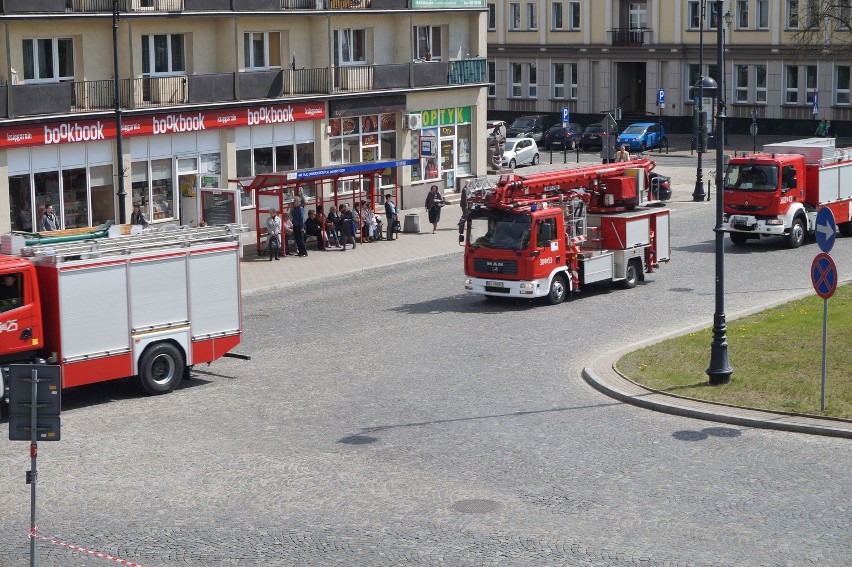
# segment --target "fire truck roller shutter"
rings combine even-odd
[[[204,340],[214,336],[238,333],[241,329],[239,293],[240,293],[239,266],[235,269],[231,264],[240,262],[238,256],[230,249],[210,252],[192,253],[189,259],[190,316],[192,321],[192,330],[191,337],[193,341]],[[192,360],[194,364],[206,361]]]

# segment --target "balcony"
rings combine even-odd
[[[118,10],[123,13],[150,12],[178,13],[213,12],[259,12],[318,11],[345,11],[366,9],[389,10],[400,10],[411,9],[410,0],[118,0]],[[112,13],[114,6],[113,0],[0,0],[0,14],[46,14],[69,13]]]
[[[418,62],[384,65],[369,65],[291,69],[276,69],[231,73],[150,77],[119,80],[121,108],[127,110],[198,105],[219,102],[302,99],[306,96],[320,97],[353,93],[379,93],[394,90],[407,90],[484,84],[486,80],[486,61],[483,57],[451,61]],[[115,103],[114,81],[110,79],[53,83],[7,85],[4,78],[0,76],[0,117],[77,113],[112,110]]]
[[[611,45],[617,47],[640,47],[645,45],[645,34],[651,30],[644,28],[616,28],[609,31],[612,35],[612,40]]]

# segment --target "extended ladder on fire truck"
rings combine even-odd
[[[36,244],[26,244],[32,239],[21,233],[13,233],[2,236],[2,253],[32,258],[38,261],[45,258],[52,258],[55,263],[95,258],[127,255],[165,247],[189,247],[217,242],[230,242],[239,241],[241,233],[248,231],[244,225],[230,224],[195,228],[183,227],[143,232],[135,235],[85,239],[79,241]]]

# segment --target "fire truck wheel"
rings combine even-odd
[[[805,241],[805,226],[801,217],[798,217],[793,220],[787,239],[787,244],[789,248],[797,248],[803,245]]]
[[[732,232],[729,233],[731,241],[735,245],[742,245],[746,244],[749,239],[747,235],[742,233]]]
[[[837,227],[841,235],[845,237],[852,237],[852,221],[848,221],[850,222],[841,223],[837,225]]]
[[[185,362],[181,351],[171,343],[159,343],[148,348],[143,355],[140,362],[138,379],[141,387],[147,394],[155,395],[171,392],[182,380],[185,369]]]
[[[634,259],[629,261],[626,268],[625,279],[623,282],[623,287],[626,289],[631,289],[635,287],[639,278],[639,269],[637,266],[638,262]]]
[[[550,304],[555,305],[562,303],[565,299],[567,294],[567,289],[564,276],[560,275],[556,275],[552,280],[549,293],[547,297]]]

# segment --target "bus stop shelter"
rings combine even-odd
[[[390,185],[382,183],[382,179],[397,179],[395,168],[416,163],[416,159],[408,159],[337,166],[308,170],[266,173],[244,180],[232,180],[240,185],[243,191],[255,193],[256,213],[256,242],[258,256],[262,253],[262,242],[266,235],[265,228],[269,209],[285,212],[291,207],[294,197],[299,196],[306,208],[313,207],[324,216],[332,205],[336,208],[345,203],[352,205],[364,201],[372,211],[384,214],[382,194],[391,193],[395,204],[399,202],[399,188],[397,184]]]

